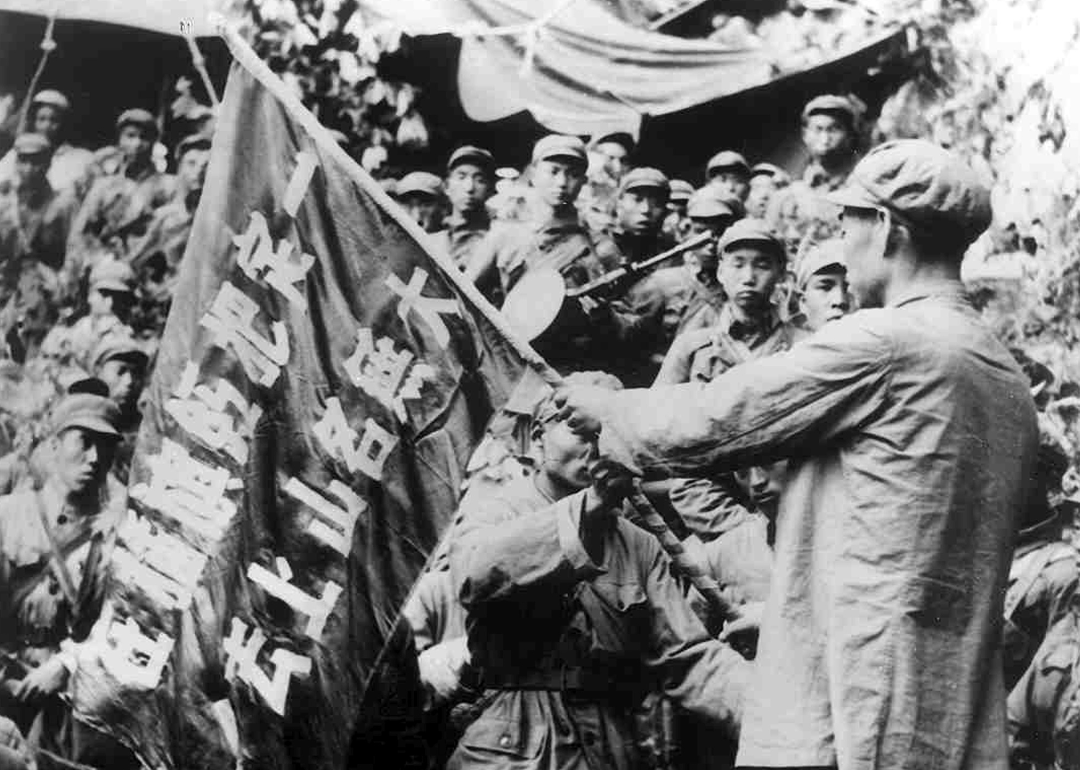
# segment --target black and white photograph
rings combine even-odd
[[[1073,0],[0,0],[0,770],[1080,770],[1080,4]]]

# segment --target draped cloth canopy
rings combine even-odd
[[[412,35],[451,33],[463,39],[457,78],[463,111],[475,121],[494,121],[526,110],[551,131],[593,135],[619,130],[638,135],[642,117],[670,114],[771,82],[784,68],[787,52],[772,50],[760,45],[735,47],[712,41],[684,39],[636,28],[615,17],[598,0],[439,0],[362,0],[362,12],[369,18],[390,21]],[[882,34],[827,57],[838,58],[873,44],[887,35]]]

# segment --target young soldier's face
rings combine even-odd
[[[109,387],[109,397],[123,410],[129,410],[135,406],[142,391],[144,373],[142,364],[131,360],[114,358],[104,362],[99,368],[98,377]]]
[[[852,139],[851,132],[845,123],[839,118],[833,115],[819,113],[810,115],[807,119],[803,131],[803,141],[811,156],[816,159],[849,152],[851,147]]]
[[[492,193],[492,184],[489,175],[479,166],[469,163],[460,163],[450,171],[445,183],[446,193],[453,211],[460,214],[471,213],[483,209],[485,202]]]
[[[851,307],[845,269],[838,267],[813,274],[809,279],[800,298],[800,310],[806,317],[806,326],[815,332],[829,322],[843,317]]]
[[[628,154],[627,150],[623,145],[616,142],[603,142],[596,146],[595,151],[600,157],[604,171],[614,180],[618,181],[626,171],[628,166],[627,158]]]
[[[760,313],[767,308],[774,289],[782,274],[781,260],[770,249],[752,244],[737,244],[727,249],[720,257],[717,277],[727,296],[728,300],[744,312],[750,314]]]
[[[408,194],[402,197],[401,203],[411,218],[418,223],[425,232],[434,232],[438,230],[439,206],[439,200],[432,196],[421,194]]]
[[[45,152],[29,155],[16,155],[15,166],[18,187],[23,188],[39,187],[46,178],[50,163],[50,155]]]
[[[538,161],[533,168],[532,185],[543,202],[552,207],[556,207],[571,204],[576,200],[585,180],[584,168],[578,163],[554,159]]]
[[[727,169],[721,169],[713,174],[710,178],[710,184],[732,197],[736,198],[741,201],[745,201],[750,189],[749,180],[746,174],[739,170]]]
[[[637,235],[650,235],[658,232],[666,212],[666,195],[659,189],[642,188],[628,190],[619,196],[616,206],[616,212],[620,227],[625,231]]]
[[[764,219],[773,196],[778,188],[774,179],[767,174],[757,174],[751,178],[749,185],[749,192],[745,202],[747,215],[761,219]]]
[[[77,493],[85,492],[102,485],[114,459],[116,444],[115,438],[77,427],[65,429],[55,438],[53,470],[66,490]]]
[[[542,434],[535,440],[538,445],[540,469],[555,481],[557,485],[568,490],[581,490],[592,483],[591,472],[598,458],[597,443],[574,432],[565,421],[549,421],[544,424]]]
[[[128,124],[120,129],[117,145],[129,163],[133,161],[144,162],[149,161],[153,144],[150,134],[138,125]]]
[[[177,170],[177,175],[183,184],[185,189],[189,191],[201,191],[204,185],[209,156],[209,149],[195,148],[185,152],[181,158]]]
[[[33,127],[33,131],[42,135],[49,139],[51,143],[55,146],[62,126],[63,114],[57,107],[50,105],[40,105],[37,110],[34,117]]]

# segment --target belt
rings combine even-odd
[[[612,684],[611,677],[589,669],[575,667],[551,671],[513,672],[497,673],[484,671],[483,686],[489,689],[526,690],[576,691],[601,693],[609,691]]]

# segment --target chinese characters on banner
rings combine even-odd
[[[75,713],[126,741],[148,766],[168,768],[342,768],[360,703],[404,599],[453,514],[469,455],[522,373],[523,364],[440,262],[428,254],[375,183],[363,174],[248,50],[230,39],[235,57],[214,142],[210,169],[165,333],[134,463],[130,493],[132,508],[113,555],[107,608],[80,656]]]

